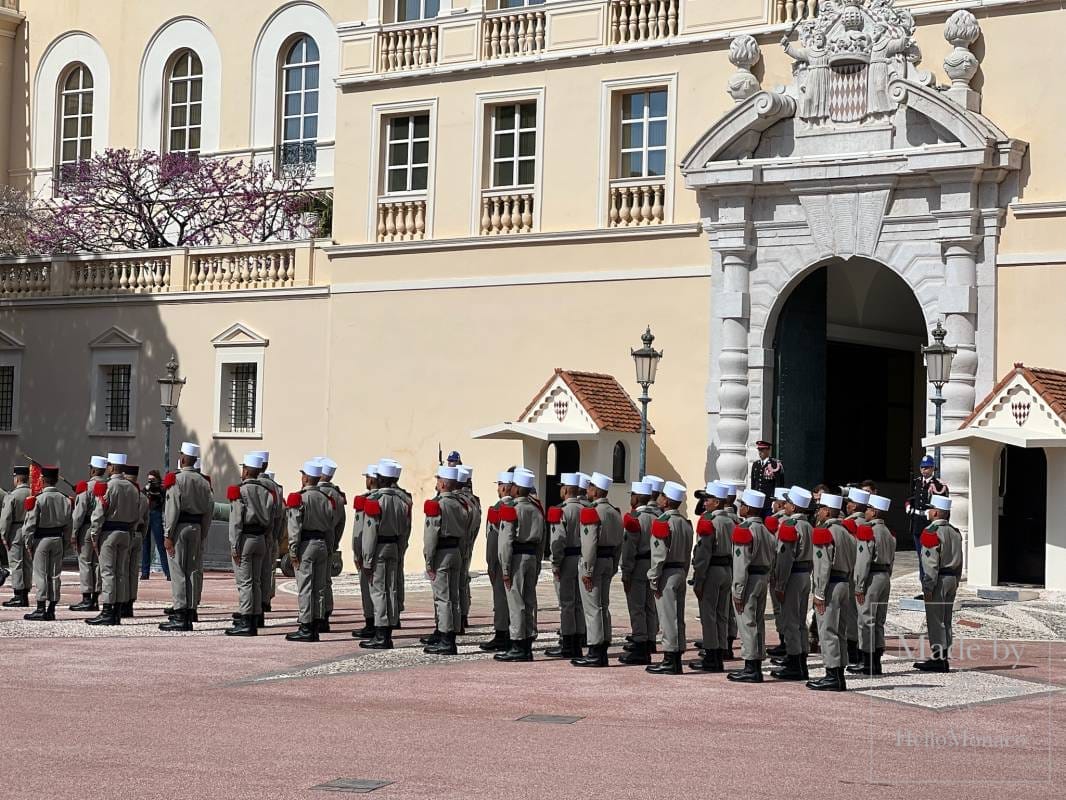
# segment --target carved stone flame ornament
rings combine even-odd
[[[743,34],[732,40],[729,50],[729,60],[737,68],[737,72],[729,78],[727,91],[738,103],[757,93],[760,88],[759,81],[750,70],[761,60],[761,51],[757,41],[751,35]]]
[[[894,77],[907,77],[909,66],[918,65],[921,56],[914,37],[915,23],[909,11],[895,8],[895,0],[823,0],[818,7],[818,16],[798,26],[799,43],[792,43],[788,34],[781,40],[785,50],[794,60],[797,96],[797,116],[813,128],[829,123],[864,123],[885,119],[896,111],[897,103],[889,94],[888,84]]]

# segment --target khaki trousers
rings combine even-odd
[[[826,668],[839,668],[847,665],[847,647],[845,615],[844,608],[849,598],[850,584],[846,579],[835,583],[830,583],[826,592],[826,608],[824,614],[815,613],[818,629],[821,654]]]
[[[235,565],[235,580],[238,593],[238,613],[248,616],[259,615],[262,611],[263,598],[262,589],[262,568],[267,552],[264,535],[242,535],[239,543],[241,562]]]
[[[88,528],[84,527],[77,535],[77,550],[79,569],[80,589],[83,594],[99,594],[101,590],[101,578],[98,557],[88,534]]]
[[[99,558],[102,586],[101,601],[106,604],[117,604],[127,602],[129,593],[128,577],[128,567],[130,536],[127,530],[100,531],[98,541]]]
[[[578,574],[578,556],[566,556],[560,566],[558,576],[554,578],[554,583],[560,611],[560,633],[564,636],[585,634],[586,629],[586,623],[582,604],[580,600],[580,580]]]
[[[661,595],[656,601],[658,621],[662,632],[662,647],[664,652],[685,652],[687,637],[684,617],[685,611],[686,573],[684,569],[673,568],[664,570],[660,579]]]
[[[171,574],[171,585],[174,610],[195,610],[198,606],[197,586],[203,582],[196,577],[200,561],[199,552],[201,545],[200,525],[178,523],[173,534],[174,555],[168,557]]]
[[[315,621],[325,618],[325,595],[328,582],[329,556],[329,549],[325,540],[310,540],[301,543],[298,548],[299,566],[296,572],[296,578],[299,607],[299,624],[310,625]]]
[[[731,601],[731,569],[727,566],[712,566],[708,567],[701,591],[702,595],[699,599],[699,605],[703,645],[706,650],[728,649],[728,635]]]
[[[763,660],[765,656],[765,613],[768,579],[768,575],[748,575],[745,594],[745,604],[738,618],[738,634],[741,641],[741,656],[745,661],[754,660]]]
[[[884,634],[891,584],[889,572],[871,573],[869,584],[862,604],[858,606],[858,631],[861,650],[870,653],[885,647],[885,638]]]
[[[512,585],[506,593],[509,613],[509,634],[512,641],[516,641],[533,638],[537,633],[536,620],[537,606],[536,587],[539,559],[536,554],[514,554],[511,559],[510,570]]]
[[[614,574],[614,563],[612,558],[597,558],[592,575],[593,587],[591,591],[586,590],[584,584],[580,584],[581,604],[584,612],[587,641],[588,645],[610,644],[612,632],[612,620],[610,608],[610,590],[611,580]]]
[[[33,580],[37,587],[37,601],[42,602],[56,603],[59,601],[61,582],[60,575],[64,549],[64,540],[62,536],[49,536],[37,540],[33,556]]]

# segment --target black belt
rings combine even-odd
[[[831,570],[831,577],[836,578],[840,578],[844,580],[851,580],[851,575],[849,572],[836,570]]]
[[[941,569],[937,572],[939,577],[959,577],[960,573],[957,569],[948,568],[946,569]]]
[[[537,544],[529,544],[515,543],[512,548],[513,554],[520,555],[537,555],[539,552],[539,548]]]
[[[113,522],[104,522],[102,526],[102,532],[121,531],[127,532],[133,523]]]
[[[891,566],[886,564],[873,564],[870,568],[870,573],[887,573],[891,572]]]
[[[685,569],[685,566],[684,562],[676,561],[666,561],[663,565],[663,569]]]
[[[730,556],[711,556],[709,563],[710,566],[732,566],[732,560]]]
[[[749,566],[747,571],[749,575],[763,575],[769,573],[769,567],[763,566]]]
[[[180,513],[177,521],[178,523],[195,524],[200,524],[203,518],[203,515],[187,513]]]
[[[395,536],[379,536],[377,539],[377,545],[397,544],[399,541],[399,537],[394,535]]]
[[[456,549],[460,546],[461,540],[457,537],[442,537],[438,539],[436,550],[447,550]]]
[[[843,575],[839,575],[831,574],[827,584],[831,585],[839,583],[845,583],[849,582],[849,577]]]
[[[62,536],[64,528],[60,527],[53,527],[49,528],[37,528],[33,535],[36,538],[44,538]]]
[[[813,561],[795,561],[791,568],[791,573],[810,573],[813,569]]]
[[[324,541],[327,537],[327,533],[322,531],[303,530],[300,534],[301,541],[309,541],[320,540]]]
[[[253,536],[266,535],[266,528],[262,526],[252,526],[246,525],[242,530],[242,534]]]
[[[613,559],[615,555],[615,547],[611,546],[597,546],[597,559],[611,558]]]
[[[581,546],[575,546],[573,547],[565,547],[563,552],[564,557],[581,556]]]
[[[635,555],[635,560],[641,560],[650,559],[651,555],[651,551],[645,551],[639,552]]]

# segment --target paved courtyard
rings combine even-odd
[[[608,670],[580,670],[542,657],[534,664],[499,665],[475,646],[491,633],[489,589],[484,576],[475,580],[473,629],[453,659],[424,655],[416,639],[433,627],[430,597],[424,578],[408,576],[408,611],[392,652],[361,651],[349,632],[363,623],[353,577],[339,578],[334,632],[315,645],[288,644],[282,637],[295,626],[293,583],[283,580],[267,630],[254,640],[222,637],[235,597],[230,574],[212,572],[205,582],[205,602],[197,632],[170,636],[157,630],[170,587],[158,574],[142,585],[138,617],[119,628],[90,628],[68,611],[58,623],[26,623],[14,609],[0,610],[0,669],[3,673],[4,767],[0,797],[97,798],[323,798],[331,781],[337,790],[386,781],[374,798],[777,797],[802,794],[824,798],[965,796],[969,798],[1060,798],[1066,783],[1063,719],[1066,696],[1066,608],[1056,597],[1016,604],[984,601],[964,589],[957,604],[957,670],[947,675],[925,675],[910,668],[923,643],[924,614],[898,609],[898,599],[916,593],[917,578],[903,553],[896,573],[885,676],[850,678],[847,694],[814,693],[797,684],[734,685],[720,675],[653,676],[614,661]],[[554,642],[558,614],[549,582],[543,581],[540,650]],[[620,587],[613,599],[617,646],[627,622]],[[694,604],[689,604],[689,640],[700,634]]]

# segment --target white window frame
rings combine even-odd
[[[213,409],[213,439],[263,439],[263,416],[265,389],[265,355],[269,341],[240,323],[236,323],[211,341],[215,348],[215,380]],[[223,409],[229,405],[229,382],[227,378],[227,367],[237,364],[254,364],[256,368],[256,401],[254,430],[249,432],[236,432],[222,430],[224,420]]]
[[[370,118],[371,160],[368,182],[369,192],[366,226],[366,242],[377,242],[377,220],[379,200],[386,198],[426,199],[425,239],[432,239],[435,213],[434,190],[438,134],[437,136],[438,100],[434,98],[427,100],[372,105]],[[427,112],[430,118],[429,127],[429,160],[426,190],[400,194],[387,194],[387,162],[385,126],[389,118]]]
[[[107,438],[131,438],[136,436],[138,400],[138,389],[140,376],[139,363],[141,343],[119,328],[112,328],[89,344],[91,353],[89,369],[90,404],[87,434],[91,436]],[[130,365],[129,427],[124,431],[109,431],[106,426],[106,382],[104,376],[104,367],[114,365]]]
[[[20,403],[22,368],[22,359],[25,344],[0,330],[0,366],[13,368],[11,428],[7,430],[0,429],[0,436],[18,436],[21,432]]]
[[[523,162],[533,162],[535,179],[536,162],[539,156],[539,144],[535,110],[532,127],[521,128],[521,106],[531,104],[536,105],[535,101],[528,101],[511,103],[503,103],[492,106],[489,111],[490,130],[488,184],[490,189],[514,189],[532,187],[534,182],[524,183],[518,180]],[[497,164],[511,164],[513,180],[507,185],[495,185],[495,171]],[[500,136],[511,136],[513,140],[513,151],[511,157],[499,156],[496,149]],[[498,117],[497,112],[502,109],[511,110],[515,127],[501,130],[497,129]],[[532,133],[534,137],[534,152],[532,156],[521,156],[520,151],[521,136],[525,133]]]
[[[419,16],[408,19],[401,19],[400,9],[406,5],[407,0],[392,0],[393,21],[399,23],[409,23],[434,20],[440,17],[446,11],[444,0],[437,0],[438,9],[436,14],[432,16],[426,16],[426,4],[432,0],[417,0],[419,7]]]
[[[536,116],[536,139],[537,151],[534,182],[532,187],[533,201],[533,231],[540,231],[543,187],[544,142],[544,125],[546,102],[546,90],[543,86],[517,90],[476,94],[474,111],[475,129],[473,159],[474,163],[471,210],[471,236],[480,235],[482,192],[492,190],[492,133],[495,108],[502,105],[517,105],[523,102],[535,102],[537,107]],[[487,148],[484,140],[486,132],[491,136]]]
[[[673,223],[675,204],[675,177],[677,172],[676,153],[677,106],[677,91],[678,73],[672,73],[605,81],[601,82],[600,141],[601,160],[599,169],[596,228],[607,228],[607,199],[611,182],[614,178],[618,154],[611,146],[613,134],[614,110],[622,95],[640,91],[648,91],[660,88],[667,89],[667,137],[665,186],[664,191],[665,216],[663,224]]]
[[[69,165],[75,165],[92,157],[93,141],[94,111],[85,112],[85,96],[89,96],[91,105],[95,109],[95,78],[87,65],[78,62],[69,66],[61,75],[57,88],[57,109],[56,114],[57,122],[55,153],[56,178],[61,179],[63,168]],[[76,154],[74,160],[66,160],[63,155],[64,145],[69,142],[76,142]],[[66,83],[77,71],[83,74],[79,89],[66,89]],[[77,130],[75,136],[67,137],[64,132],[65,124],[70,119],[77,120]],[[66,99],[71,96],[77,98],[77,112],[71,115],[66,114]],[[87,136],[82,132],[83,122],[87,119],[89,123],[89,132]],[[88,89],[84,88],[84,78],[86,74],[92,84]],[[81,151],[86,144],[88,148],[87,156],[83,156]]]
[[[415,137],[415,118],[427,116],[427,130],[430,126],[428,122],[428,112],[415,112],[410,114],[392,115],[384,119],[385,141],[383,183],[381,188],[383,196],[409,195],[425,193],[426,188],[417,188],[412,187],[414,170],[424,168],[426,172],[426,183],[427,189],[429,182],[430,160],[431,131],[424,137]],[[408,158],[405,164],[394,165],[389,162],[389,156],[392,145],[399,142],[407,143]],[[392,139],[393,122],[400,119],[408,119],[406,136],[401,139]],[[390,189],[391,175],[397,172],[403,172],[405,176],[405,188],[397,190]],[[422,142],[426,144],[426,162],[414,162],[415,145]]]
[[[279,106],[278,110],[279,128],[277,138],[279,145],[277,160],[277,168],[297,167],[309,164],[313,167],[317,167],[317,147],[320,136],[322,91],[322,56],[317,40],[310,34],[303,33],[290,39],[280,53],[280,76],[278,86]],[[315,60],[288,64],[288,57],[295,47],[305,39],[314,44],[319,57]],[[315,146],[314,157],[309,161],[301,160],[294,163],[285,163],[284,158],[285,148],[292,145],[304,146],[311,145]],[[286,139],[286,123],[291,120],[299,120],[299,136],[294,139]],[[306,87],[307,72],[312,66],[318,70],[318,84],[313,90]],[[304,136],[305,121],[313,117],[315,121],[315,136],[309,139]],[[294,115],[287,112],[288,100],[291,95],[299,98],[299,112]],[[290,73],[299,73],[299,82],[298,90],[288,90],[288,77]],[[306,110],[308,95],[312,92],[316,95],[316,110],[310,114]]]
[[[669,111],[663,116],[651,116],[650,103],[645,103],[642,118],[625,119],[623,106],[626,98],[639,95],[650,99],[650,95],[655,92],[666,92],[667,108],[669,104],[669,90],[664,88],[650,88],[618,93],[619,110],[618,121],[618,137],[617,160],[614,166],[615,177],[619,179],[652,179],[665,178],[667,166],[666,162],[667,140],[661,145],[653,146],[649,144],[649,131],[651,122],[659,122],[669,124]],[[642,160],[642,175],[632,176],[622,175],[626,155],[640,153]],[[625,128],[640,125],[643,132],[639,146],[626,148],[623,144]],[[649,175],[649,159],[651,152],[663,152],[664,162],[664,171],[662,175]]]
[[[190,48],[185,48],[174,54],[167,67],[164,115],[164,138],[161,152],[199,156],[204,150],[203,142],[204,112],[204,80],[205,74],[203,60],[196,51]],[[184,83],[186,87],[186,100],[176,104],[173,99],[174,86]],[[183,130],[185,147],[176,150],[171,147],[172,134]],[[185,123],[178,125],[174,124],[174,109],[180,107],[185,108]],[[189,72],[184,76],[176,76],[175,71],[181,60],[188,60]],[[194,149],[188,146],[193,129],[198,132],[198,146]],[[199,83],[200,95],[198,100],[192,100],[192,87]],[[195,124],[191,122],[192,111],[195,106],[199,112],[199,121]],[[199,65],[199,74],[193,74],[193,58]]]

